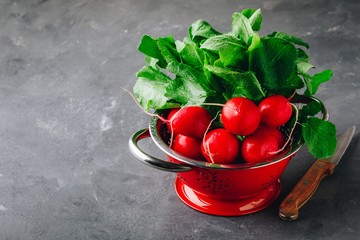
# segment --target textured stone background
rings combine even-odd
[[[320,70],[330,68],[335,72],[332,81],[322,86],[317,95],[329,108],[332,122],[336,124],[339,132],[351,125],[359,127],[360,81],[360,2],[356,0],[341,1],[283,0],[256,1],[126,0],[0,0],[0,222],[0,239],[194,239],[360,239],[360,164],[359,129],[347,153],[333,175],[325,180],[311,200],[302,208],[300,220],[290,223],[281,221],[277,215],[278,205],[314,160],[304,148],[289,165],[282,178],[283,188],[278,201],[265,210],[248,216],[228,218],[209,216],[190,209],[179,200],[173,188],[174,174],[153,169],[137,161],[129,152],[127,143],[131,134],[148,125],[149,118],[140,111],[131,98],[122,88],[131,89],[135,81],[135,72],[144,65],[143,57],[136,49],[142,35],[165,36],[171,34],[177,39],[185,37],[189,24],[202,17],[220,31],[229,31],[232,12],[248,7],[262,8],[264,20],[261,35],[277,30],[291,33],[304,39],[312,45],[309,52],[315,66]],[[151,152],[161,155],[149,140],[142,145]]]

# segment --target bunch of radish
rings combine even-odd
[[[288,122],[291,118],[293,109],[292,105],[286,97],[279,95],[273,95],[263,99],[257,106],[255,102],[243,97],[236,97],[229,100],[222,106],[220,117],[221,127],[216,127],[212,126],[212,122],[215,118],[203,107],[199,106],[190,106],[174,109],[170,111],[167,117],[167,127],[172,136],[171,147],[174,151],[186,157],[198,160],[210,161],[211,163],[224,164],[240,162],[256,163],[269,160],[282,151],[286,144],[285,137],[279,128]]]

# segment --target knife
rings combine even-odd
[[[332,174],[336,166],[345,152],[354,134],[355,130],[355,126],[352,126],[343,133],[338,139],[337,147],[333,156],[329,158],[325,159],[320,159],[316,160],[314,164],[310,168],[295,186],[292,190],[282,202],[279,207],[279,215],[281,219],[286,220],[296,220],[298,216],[299,209],[309,200],[316,190],[320,183],[322,179]]]

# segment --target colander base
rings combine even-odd
[[[266,189],[258,195],[247,198],[234,200],[226,200],[214,199],[204,195],[198,193],[194,190],[183,183],[180,179],[176,178],[175,181],[175,189],[178,196],[186,205],[196,210],[207,214],[221,216],[238,216],[245,215],[257,212],[267,207],[273,203],[277,198],[281,190],[281,184],[280,180],[276,181],[272,184]]]

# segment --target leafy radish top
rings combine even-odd
[[[197,20],[188,28],[188,35],[182,41],[176,40],[171,36],[155,38],[147,35],[143,36],[137,50],[145,55],[146,66],[137,72],[137,80],[133,90],[135,97],[144,110],[156,110],[182,107],[192,105],[202,105],[206,103],[217,103],[224,104],[229,100],[236,97],[248,98],[258,104],[266,97],[274,95],[279,95],[289,98],[295,94],[310,96],[315,95],[320,84],[330,80],[332,73],[330,69],[311,75],[309,70],[314,68],[306,51],[310,45],[301,39],[283,32],[277,32],[261,37],[258,32],[262,23],[261,9],[247,9],[232,14],[231,32],[223,33],[216,30],[207,22],[203,20]],[[298,122],[301,126],[302,137],[310,152],[314,157],[323,158],[333,155],[336,144],[336,128],[332,123],[320,119],[315,116],[321,109],[315,104],[311,104],[299,110]]]

